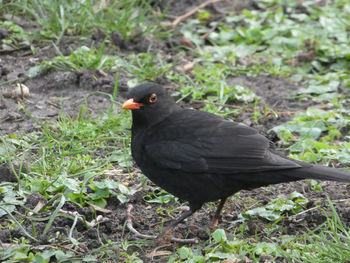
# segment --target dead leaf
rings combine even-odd
[[[193,69],[195,64],[194,62],[191,62],[183,66],[183,71],[185,72],[189,71]]]
[[[167,250],[154,250],[151,252],[146,254],[146,257],[152,259],[155,257],[160,256],[167,256],[172,254],[172,252]]]

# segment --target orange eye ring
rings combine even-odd
[[[149,102],[151,103],[155,103],[157,100],[157,95],[154,93],[152,93],[149,98]]]

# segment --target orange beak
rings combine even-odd
[[[133,98],[132,98],[128,100],[123,103],[122,108],[125,109],[129,110],[136,109],[141,109],[139,108],[145,104],[141,103],[135,102]]]

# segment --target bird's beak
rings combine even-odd
[[[139,108],[145,104],[141,103],[135,102],[133,98],[132,98],[130,99],[129,99],[123,103],[122,108],[125,109],[129,110],[136,109],[141,109]]]

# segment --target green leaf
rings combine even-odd
[[[301,137],[306,138],[318,139],[322,132],[323,131],[319,128],[313,127],[309,128],[307,127],[303,127],[299,130]]]
[[[191,257],[192,256],[192,252],[190,248],[184,246],[178,249],[179,258],[180,257],[182,259],[187,259]]]
[[[225,231],[222,229],[218,229],[213,232],[215,233],[212,233],[212,238],[216,241],[214,242],[219,242],[226,241],[227,239]]]
[[[291,200],[300,199],[305,199],[305,197],[300,193],[295,191],[293,192],[289,195],[289,197]]]
[[[208,253],[207,256],[208,257],[213,260],[217,261],[217,259],[228,259],[239,260],[239,258],[235,255],[231,253],[227,253],[219,251],[216,251],[212,253]],[[225,260],[224,262],[226,262]],[[229,260],[228,262],[230,262]]]

